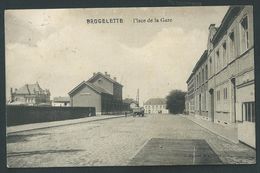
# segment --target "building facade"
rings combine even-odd
[[[69,107],[70,105],[70,98],[68,97],[54,97],[52,102],[52,106],[63,107]]]
[[[185,97],[185,113],[188,114],[194,114],[195,112],[195,103],[194,94],[195,90],[194,81],[194,73],[192,72],[190,76],[186,82],[187,84],[187,93]]]
[[[96,109],[96,114],[107,114],[126,109],[126,104],[123,103],[122,98],[122,90],[123,86],[115,80],[117,79],[115,78],[110,78],[110,75],[106,72],[103,74],[99,72],[97,73],[93,73],[93,75],[88,81],[84,81],[74,88],[69,92],[71,106],[76,107],[95,107]]]
[[[207,49],[203,54],[206,57],[200,59],[201,63],[198,62],[193,70],[193,78],[195,86],[195,91],[194,95],[195,99],[195,114],[200,116],[204,119],[224,125],[237,126],[238,132],[238,139],[243,142],[255,148],[255,99],[254,68],[254,48],[253,25],[253,6],[231,6],[227,12],[218,28],[213,23],[209,28],[209,35]],[[190,112],[191,112],[191,108],[185,108]],[[189,83],[189,79],[187,82],[189,92]]]
[[[26,84],[20,88],[13,91],[12,87],[10,90],[11,97],[10,100],[8,104],[13,105],[27,105],[31,106],[46,105],[51,105],[50,98],[50,91],[47,89],[45,89],[45,90],[41,88],[38,82],[34,83],[36,84]]]
[[[169,112],[167,108],[166,110],[166,99],[162,98],[152,98],[148,100],[144,103],[144,105],[145,113],[150,114],[168,114]]]

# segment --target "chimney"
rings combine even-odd
[[[209,29],[210,30],[213,28],[215,28],[215,24],[210,24]]]
[[[94,72],[93,75],[94,76],[97,74]]]
[[[105,73],[105,76],[110,77],[110,73],[109,75],[106,71]]]
[[[115,80],[113,81],[117,81],[117,78],[116,77],[112,78]]]

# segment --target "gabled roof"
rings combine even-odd
[[[143,104],[146,105],[165,105],[166,103],[166,99],[164,98],[152,98],[148,100]]]
[[[85,82],[85,84],[92,88],[94,90],[99,93],[101,93],[112,94],[110,93],[104,89],[89,82]]]
[[[137,104],[139,103],[135,100],[131,98],[126,98],[122,101],[125,103],[129,104],[133,103]]]
[[[82,82],[77,86],[71,90],[68,94],[70,95],[74,95],[74,93],[75,93],[81,88],[84,86],[87,86],[94,91],[100,94],[103,93],[110,94],[109,92],[104,89],[89,82],[84,81]]]
[[[212,41],[214,45],[221,39],[223,35],[227,30],[228,28],[232,23],[235,19],[239,13],[244,7],[245,6],[231,6],[226,13],[218,29],[217,30],[217,31],[213,37]]]
[[[15,91],[13,92],[16,94],[37,94],[35,93],[39,92],[41,93],[45,91],[40,87],[38,83],[34,84],[26,84],[22,87]]]
[[[118,85],[122,87],[124,86],[122,85],[108,76],[103,74],[100,72],[99,72],[95,74],[87,81],[91,83],[96,80],[101,76],[113,83]]]
[[[191,80],[194,74],[194,72],[192,72],[186,82],[187,83]]]
[[[60,97],[54,97],[53,100],[55,102],[70,102],[70,98],[68,97],[62,97],[58,96]]]

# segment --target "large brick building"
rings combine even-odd
[[[126,107],[122,100],[122,90],[123,86],[115,80],[117,79],[115,78],[112,79],[108,73],[103,74],[99,72],[94,74],[89,80],[81,82],[79,85],[72,89],[69,93],[71,106],[76,107],[95,107],[96,109],[96,113],[99,114],[104,114],[111,113],[124,110]]]
[[[11,87],[10,92],[11,96],[10,100],[8,104],[15,105],[28,105],[32,106],[43,105],[51,105],[50,98],[50,91],[47,89],[42,89],[37,81],[35,84],[26,84],[20,88],[18,89],[14,89],[14,91]]]
[[[253,6],[231,6],[225,15],[219,27],[216,27],[213,23],[209,27],[209,33],[207,49],[203,54],[195,66],[190,76],[187,81],[188,89],[188,93],[186,103],[186,111],[190,114],[194,114],[202,118],[219,124],[237,127],[238,131],[238,139],[243,142],[255,148],[255,110],[254,57],[253,19]]]

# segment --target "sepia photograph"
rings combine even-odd
[[[254,31],[253,5],[231,5],[226,6],[135,7],[30,9],[6,9],[4,12],[6,108],[6,152],[7,168],[13,168],[73,167],[130,166],[223,165],[256,164],[256,137]]]

